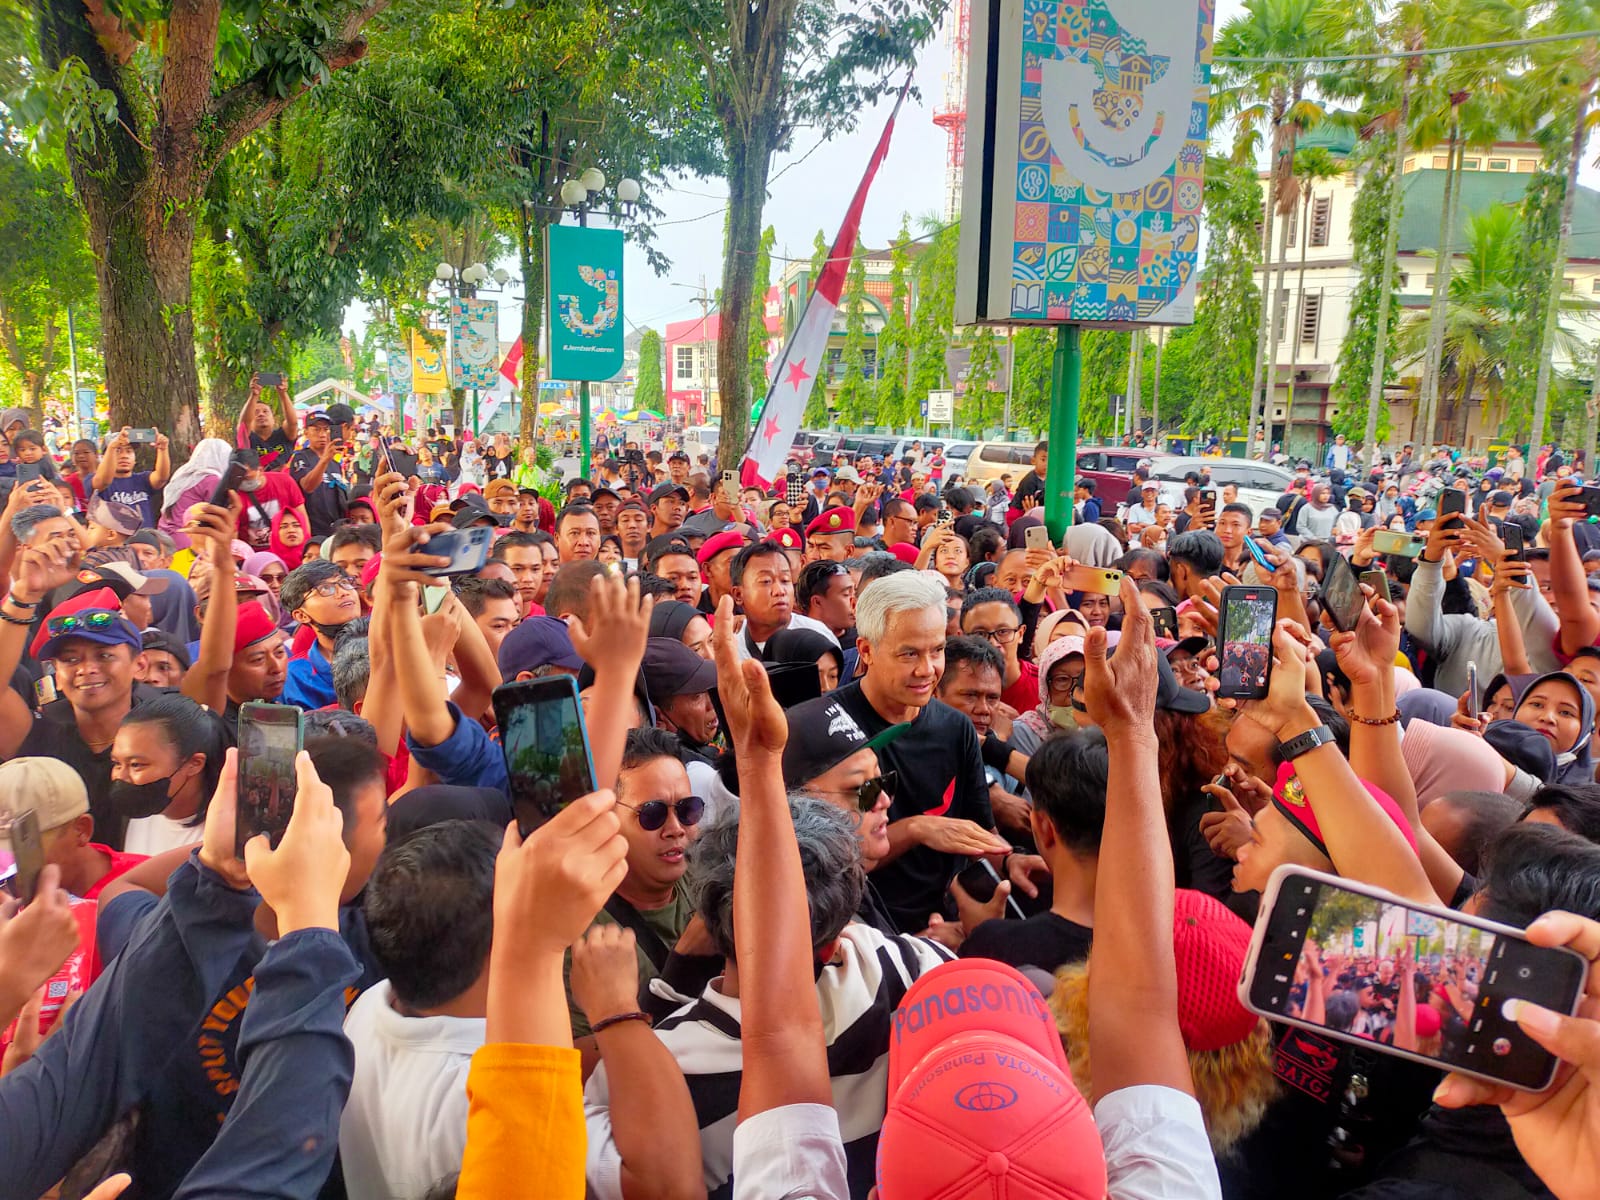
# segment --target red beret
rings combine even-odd
[[[787,550],[800,550],[804,548],[799,534],[791,527],[787,526],[773,532],[770,536],[770,540],[774,541]]]
[[[728,550],[738,550],[746,544],[744,535],[739,530],[726,530],[712,536],[703,543],[696,555],[697,561],[702,567],[718,554]]]
[[[277,632],[277,625],[260,601],[251,600],[239,605],[235,638],[235,654]]]
[[[890,553],[897,559],[915,567],[919,554],[919,548],[911,543],[901,542],[893,544],[888,547]]]
[[[824,511],[807,525],[805,532],[807,537],[814,535],[823,535],[847,533],[854,534],[857,528],[855,514],[852,508],[839,506]]]

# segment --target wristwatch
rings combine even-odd
[[[1319,725],[1278,744],[1279,756],[1286,762],[1291,761],[1321,746],[1334,743],[1336,739],[1331,729],[1325,723]]]

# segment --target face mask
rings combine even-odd
[[[348,622],[333,624],[326,624],[309,620],[304,623],[311,625],[318,634],[336,642],[340,633]]]
[[[1051,706],[1049,710],[1052,723],[1058,728],[1070,731],[1078,729],[1077,720],[1078,714],[1076,709],[1069,705],[1067,706]]]
[[[113,812],[118,816],[129,820],[156,815],[169,805],[173,776],[140,783],[114,781],[111,785],[108,798]]]

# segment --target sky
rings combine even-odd
[[[701,284],[712,299],[720,282],[727,187],[722,180],[684,176],[650,190],[650,199],[662,212],[656,223],[655,245],[673,264],[663,276],[651,270],[642,252],[630,244],[625,251],[623,310],[630,331],[646,327],[664,331],[668,323],[698,317]],[[791,149],[774,157],[763,221],[776,229],[772,280],[778,282],[787,256],[809,262],[818,228],[830,243],[894,102],[891,96],[860,115],[855,131],[823,142],[813,130],[797,129]],[[898,118],[889,153],[868,196],[860,232],[867,247],[884,247],[898,234],[903,214],[910,213],[913,235],[919,233],[918,218],[942,216],[946,173],[947,138],[932,118],[942,106],[949,51],[942,34],[922,49],[914,79],[919,96],[908,98]],[[520,324],[520,283],[514,276],[501,298],[500,329],[502,341],[515,340]],[[1242,0],[1218,0],[1217,27],[1244,10]],[[346,325],[365,326],[366,312],[357,304],[347,315]],[[1582,180],[1593,188],[1600,176],[1587,155]],[[515,258],[497,264],[516,275]]]

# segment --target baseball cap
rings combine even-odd
[[[717,671],[714,663],[702,658],[677,638],[653,637],[647,639],[642,667],[649,698],[657,703],[679,695],[688,695],[711,691],[717,684]]]
[[[10,851],[9,822],[19,813],[30,810],[35,813],[41,832],[57,828],[89,812],[89,803],[85,784],[78,774],[63,760],[46,756],[25,756],[0,764],[0,849]]]
[[[138,509],[121,502],[107,500],[96,495],[90,502],[87,512],[88,520],[125,536],[136,534],[143,526],[143,519]]]
[[[559,619],[547,616],[529,616],[506,636],[499,649],[497,661],[503,679],[510,683],[522,672],[531,673],[548,666],[577,671],[584,663],[573,645],[565,623]]]
[[[686,502],[690,500],[690,493],[686,487],[668,481],[660,484],[650,491],[647,502],[652,506],[664,498],[676,494]]]
[[[56,606],[49,613],[35,640],[33,656],[40,661],[54,658],[67,640],[78,639],[107,646],[128,645],[136,653],[143,648],[139,630],[124,616],[115,592],[109,586],[80,594]],[[66,627],[53,632],[52,627],[56,621],[71,621]]]
[[[318,423],[328,424],[332,423],[331,419],[326,411],[322,409],[313,409],[308,414],[306,420],[307,426]]]
[[[163,577],[146,576],[130,564],[122,562],[107,562],[93,567],[86,567],[80,571],[78,577],[81,582],[99,582],[111,586],[120,600],[134,594],[150,596],[166,592],[170,581]]]
[[[944,963],[921,976],[905,994],[892,1019],[886,1113],[878,1146],[877,1181],[879,1200],[907,1200],[1005,1197],[1020,1200],[1104,1200],[1108,1187],[1103,1146],[1087,1100],[1073,1083],[1056,1026],[1041,991],[1016,969],[998,962],[975,958]]]
[[[337,403],[326,408],[326,416],[333,424],[344,424],[354,422],[356,414],[350,405],[342,403]]]
[[[517,490],[513,481],[505,478],[498,478],[488,482],[484,488],[482,493],[485,499],[492,499],[502,495],[515,495]]]
[[[1271,802],[1285,818],[1325,857],[1331,858],[1322,835],[1318,818],[1306,799],[1304,788],[1290,762],[1282,762],[1279,767]],[[1408,820],[1395,801],[1385,792],[1363,779],[1363,785],[1379,806],[1403,834],[1408,844],[1415,852],[1416,846],[1415,835]]]
[[[496,514],[474,505],[468,504],[463,506],[450,517],[450,524],[456,531],[483,524],[497,527],[499,523]]]
[[[667,462],[680,461],[686,462],[690,461],[690,457],[682,448],[671,452],[668,456]]]
[[[847,482],[858,484],[863,482],[862,478],[853,466],[846,465],[839,468],[834,477],[836,481]]]
[[[702,545],[696,555],[698,563],[703,566],[717,555],[729,550],[738,550],[746,544],[744,536],[740,531],[729,529],[715,534],[707,539]]]
[[[144,650],[159,650],[172,654],[183,670],[187,671],[192,664],[187,645],[173,635],[157,628],[152,627],[142,631],[141,637]]]
[[[785,784],[793,789],[819,776],[862,749],[877,749],[892,742],[909,728],[909,723],[896,724],[869,736],[835,696],[827,695],[803,702],[788,710],[789,737],[785,745],[782,762]]]

